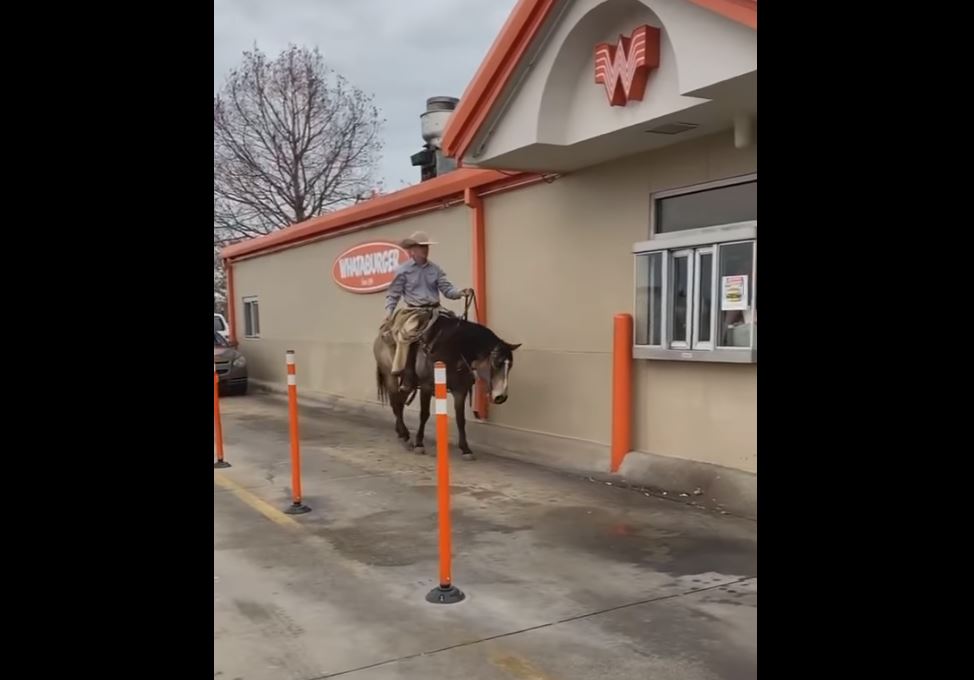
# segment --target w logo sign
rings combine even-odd
[[[614,46],[607,43],[598,44],[595,49],[595,82],[604,86],[611,106],[624,106],[630,101],[642,101],[650,71],[659,66],[659,56],[660,34],[659,29],[645,25],[635,29],[629,38],[620,36],[618,44]]]

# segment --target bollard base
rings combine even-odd
[[[302,503],[294,502],[284,510],[285,514],[295,515],[300,514],[304,514],[310,512],[311,508],[306,505]]]
[[[460,589],[453,585],[445,586],[440,585],[436,587],[427,594],[426,599],[428,602],[436,604],[448,604],[457,603],[465,599],[465,595]]]
[[[214,462],[213,466],[215,469],[219,469],[232,467],[231,464],[225,461],[217,460],[219,461]]]

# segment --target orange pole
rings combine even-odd
[[[473,189],[467,188],[464,192],[464,203],[471,208],[472,230],[472,269],[473,287],[476,295],[477,307],[477,323],[487,326],[486,254],[485,239],[485,215],[483,199],[475,193]],[[488,410],[487,386],[483,380],[477,377],[474,395],[474,410],[476,417],[482,420],[487,420]]]
[[[224,265],[226,273],[227,287],[227,320],[229,327],[229,339],[232,344],[236,342],[237,335],[236,332],[236,324],[234,282],[234,271],[233,266],[230,260],[224,259]]]
[[[439,586],[426,595],[429,602],[446,604],[458,602],[466,596],[452,584],[450,500],[449,481],[449,456],[446,369],[444,362],[436,362],[434,369],[437,455],[437,477],[439,536]]]
[[[215,440],[217,460],[214,464],[214,468],[225,468],[232,466],[224,460],[224,450],[223,443],[222,426],[219,403],[219,378],[214,365],[214,407],[215,429]]]
[[[618,472],[624,458],[631,449],[631,423],[632,405],[631,400],[633,320],[630,314],[617,314],[614,318],[612,396],[611,472]]]
[[[292,476],[292,489],[293,503],[284,511],[290,514],[302,514],[310,511],[309,507],[303,504],[302,499],[300,459],[300,447],[298,425],[298,414],[297,399],[295,354],[293,350],[288,350],[286,354],[289,413],[290,445]]]
[[[446,408],[447,394],[445,375],[445,363],[437,362],[435,367],[436,377],[435,388],[436,410],[437,464],[438,492],[439,540],[440,565],[439,578],[441,588],[449,588],[452,580],[451,569],[451,535],[449,477],[448,417]]]

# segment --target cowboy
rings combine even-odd
[[[398,268],[386,297],[386,324],[390,328],[396,347],[392,365],[392,375],[402,376],[401,391],[408,393],[416,388],[415,362],[416,358],[416,341],[424,334],[440,307],[440,294],[449,299],[455,300],[473,295],[472,289],[457,290],[440,267],[429,260],[429,245],[436,245],[425,232],[417,231],[400,243],[409,252],[411,259]],[[397,311],[396,307],[401,298],[406,305]]]

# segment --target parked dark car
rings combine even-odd
[[[243,354],[230,344],[221,334],[214,332],[214,360],[216,372],[219,378],[219,385],[221,394],[236,395],[246,394],[248,387],[248,377],[246,360]]]

